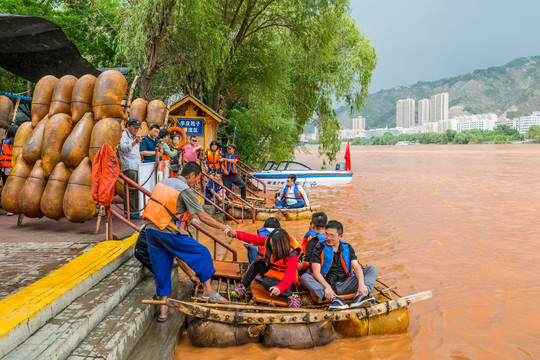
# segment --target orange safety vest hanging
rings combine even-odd
[[[12,166],[12,156],[14,144],[7,144],[6,145],[5,140],[1,143],[3,144],[2,146],[0,160],[0,167],[9,168],[13,167]]]
[[[188,187],[182,180],[175,178],[170,178],[164,180],[156,185],[147,204],[143,213],[143,219],[149,220],[161,229],[163,230],[169,225],[177,229],[180,234],[185,235],[189,235],[189,234],[186,228],[186,221],[188,220],[189,214],[187,210],[182,213],[176,213],[177,200],[184,186],[186,190]]]
[[[221,167],[219,163],[220,155],[219,149],[213,152],[209,148],[206,153],[207,163],[207,165],[209,169],[213,169],[219,170]]]

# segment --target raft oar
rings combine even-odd
[[[225,304],[221,303],[201,302],[195,303],[189,303],[191,304],[213,308],[235,309],[240,310],[262,310],[275,312],[279,312],[304,313],[307,311],[313,312],[322,311],[319,309],[310,309],[279,307],[260,306],[252,305],[247,305]],[[162,300],[142,300],[142,304],[165,305],[170,305]]]
[[[370,257],[372,257],[374,253],[374,251],[364,251],[366,252],[362,252],[356,253],[357,259],[362,259]]]
[[[247,309],[247,306],[236,306],[240,309],[233,311],[214,309],[208,306],[171,299],[167,299],[167,301],[143,300],[143,303],[161,305],[167,305],[188,315],[208,320],[236,324],[276,324],[299,323],[313,323],[325,321],[339,321],[348,320],[351,316],[355,316],[360,319],[374,316],[390,312],[397,309],[406,307],[410,304],[428,299],[432,297],[432,291],[428,291],[418,294],[407,296],[375,305],[365,308],[356,308],[337,311],[322,311],[306,309],[294,309],[300,311],[292,313],[284,310],[292,310],[284,307],[280,313],[269,314],[267,313],[253,313],[241,311]]]

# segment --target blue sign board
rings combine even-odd
[[[204,119],[200,119],[192,118],[194,119],[186,118],[177,118],[177,126],[182,128],[186,133],[186,135],[190,136],[191,135],[204,135]]]

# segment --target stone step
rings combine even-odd
[[[127,359],[139,340],[145,332],[148,327],[157,316],[158,307],[151,305],[142,305],[142,299],[152,299],[155,294],[155,277],[151,274],[147,274],[141,282],[112,310],[110,314],[93,329],[90,333],[73,351],[68,358],[70,360],[83,360],[81,359],[94,360],[113,359],[118,360]],[[172,274],[173,284],[178,284],[178,272],[176,266]],[[176,290],[173,290],[173,294],[176,294]]]
[[[10,353],[50,320],[64,309],[77,298],[85,293],[134,255],[133,250],[137,236],[135,235],[122,241],[105,241],[98,244],[91,249],[50,274],[5,299],[0,300],[0,357]]]
[[[4,359],[65,359],[77,346],[117,305],[143,278],[147,272],[135,258],[131,258],[121,265],[109,275],[103,279],[88,291],[79,297],[62,311],[49,321],[17,348],[7,355]]]
[[[146,360],[150,359],[157,360],[172,360],[181,337],[186,320],[186,315],[181,312],[172,310],[167,322],[163,323],[159,323],[153,320],[145,333],[139,341],[127,360]],[[193,284],[188,277],[184,275],[179,281],[178,288],[177,299],[184,300],[189,300],[193,288]]]

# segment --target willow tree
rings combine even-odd
[[[319,127],[321,139],[320,152],[333,161],[339,148],[339,126],[332,104],[346,102],[356,111],[365,102],[371,75],[376,63],[376,55],[367,38],[361,34],[350,14],[348,0],[211,0],[207,1],[133,0],[126,15],[134,21],[124,22],[121,49],[133,65],[139,64],[141,75],[149,75],[152,93],[159,97],[172,93],[193,94],[230,118],[234,125],[222,130],[230,136],[233,126],[237,127],[239,138],[239,151],[253,163],[262,162],[271,157],[279,161],[292,156],[297,139],[305,124],[312,123]]]

